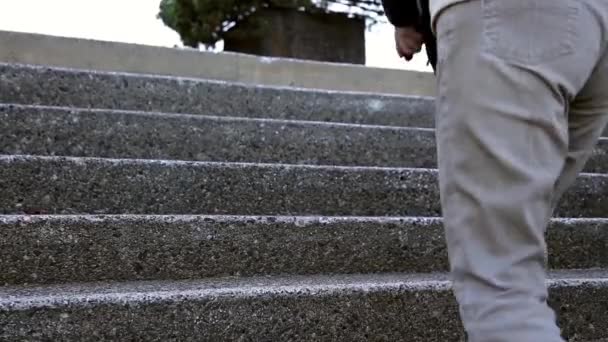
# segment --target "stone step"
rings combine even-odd
[[[20,154],[120,158],[165,159],[240,162],[366,166],[433,167],[435,163],[434,130],[427,129],[314,122],[187,115],[109,110],[93,110],[52,107],[0,105],[0,154]],[[608,172],[608,160],[605,167]]]
[[[437,218],[359,217],[151,216],[0,216],[0,285],[69,283],[76,282],[189,279],[231,276],[299,275],[312,274],[406,272],[415,273],[448,272],[447,254],[441,220]],[[575,269],[608,268],[608,219],[552,220],[547,233],[550,269]]]
[[[18,156],[0,156],[0,214],[36,213],[57,214],[216,214],[241,215],[401,216],[440,216],[437,171],[429,169],[382,168],[376,167],[345,167],[266,164],[224,163],[60,157]],[[562,217],[608,217],[608,174],[583,174],[562,200],[555,214]]]
[[[384,95],[365,93],[301,89],[286,87],[257,86],[199,79],[142,74],[136,74],[68,69],[64,68],[0,63],[0,103],[12,103],[28,105],[64,106],[80,108],[95,108],[209,115],[218,116],[283,119],[427,128],[434,128],[434,99],[429,97]],[[608,136],[608,126],[603,135]]]
[[[309,90],[281,87],[266,87],[187,78],[137,74],[101,72],[9,64],[0,64],[0,102],[21,104],[133,110],[260,118],[289,119],[421,127],[431,127],[433,123],[434,101],[430,98],[316,90]]]
[[[16,154],[119,158],[167,159],[210,161],[359,166],[373,166],[431,168],[436,167],[436,156],[434,130],[428,129],[280,120],[203,116],[111,110],[81,109],[55,107],[0,104],[0,154]],[[594,151],[585,172],[608,172],[608,139],[602,138]]]
[[[0,288],[0,340],[17,340],[33,338],[42,340],[115,341],[145,340],[150,341],[190,341],[194,340],[225,341],[279,341],[302,340],[361,341],[375,340],[398,341],[462,341],[463,334],[449,282],[445,275],[374,274],[370,275],[214,279],[201,281],[87,284],[29,288]],[[565,337],[572,341],[586,341],[608,337],[608,271],[594,271],[558,272],[550,275],[550,303],[559,312],[559,322]]]

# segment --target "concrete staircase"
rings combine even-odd
[[[15,65],[0,65],[0,286],[0,341],[462,341],[464,336],[446,273],[448,266],[439,208],[431,99],[247,86],[191,79],[82,71]],[[608,139],[601,140],[587,169],[563,200],[548,230],[551,305],[559,311],[559,324],[570,341],[598,341],[608,337]]]

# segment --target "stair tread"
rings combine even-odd
[[[0,287],[0,310],[28,309],[34,307],[57,306],[68,302],[81,301],[88,303],[95,301],[104,302],[146,301],[178,298],[182,300],[198,297],[261,297],[269,295],[303,295],[307,296],[329,294],[339,292],[376,291],[405,289],[412,290],[452,291],[447,273],[423,274],[397,273],[379,274],[335,275],[313,275],[309,276],[230,278],[171,281],[147,281],[111,283],[64,284],[49,286]],[[547,279],[549,287],[595,286],[608,287],[608,269],[593,269],[591,270],[571,270],[550,272]]]
[[[88,157],[183,160],[233,162],[252,162],[294,164],[433,168],[437,166],[434,129],[327,122],[181,114],[149,112],[26,105],[0,104],[0,154],[20,154]],[[608,170],[608,139],[600,139],[584,171],[601,173]]]
[[[285,169],[316,169],[358,171],[407,171],[427,173],[437,173],[437,169],[433,168],[398,167],[380,166],[319,165],[309,164],[271,163],[247,162],[200,161],[186,160],[149,159],[129,158],[80,157],[66,156],[30,155],[24,154],[0,154],[0,162],[25,161],[33,161],[37,160],[50,161],[63,161],[76,164],[89,163],[99,163],[121,165],[148,165],[181,166],[218,167],[241,168],[262,168]],[[579,178],[608,178],[608,172],[604,173],[597,173],[581,172]]]
[[[98,163],[120,165],[146,165],[179,166],[217,167],[240,168],[261,168],[284,169],[319,169],[332,170],[373,171],[402,171],[425,172],[437,173],[437,170],[433,168],[424,168],[402,167],[376,166],[323,165],[307,164],[273,163],[251,162],[200,161],[190,160],[154,159],[130,158],[81,157],[71,156],[59,156],[16,154],[0,154],[0,161],[6,162],[19,161],[61,161],[78,164],[87,163]],[[608,173],[581,173],[581,177],[608,177]]]
[[[0,200],[0,212],[5,214],[20,213],[23,208],[35,209],[41,213],[154,214],[312,215],[343,216],[440,216],[437,170],[431,169],[373,167],[201,162],[37,156],[14,156],[0,156],[0,185],[4,190],[4,196]],[[560,217],[603,217],[608,211],[608,174],[582,174],[563,198],[555,214]]]
[[[0,73],[4,76],[0,86],[0,102],[29,104],[158,111],[230,116],[237,112],[248,117],[292,118],[307,120],[383,124],[396,124],[402,126],[421,125],[428,128],[433,119],[429,117],[434,109],[433,99],[425,97],[303,89],[287,87],[273,87],[178,77],[90,71],[0,63]]]
[[[435,272],[448,270],[447,253],[442,220],[435,217],[372,217],[258,216],[188,215],[170,216],[148,215],[66,215],[16,216],[0,216],[0,284],[48,284],[64,282],[117,281],[157,279],[190,279],[238,275],[243,276],[289,274],[324,274],[396,272]],[[549,251],[549,268],[554,269],[566,269],[608,267],[606,256],[606,242],[608,238],[608,218],[587,219],[553,219],[547,230],[547,243]]]
[[[6,323],[0,331],[0,338],[15,340],[35,337],[40,339],[93,341],[100,340],[194,340],[232,340],[245,339],[294,340],[326,338],[332,340],[367,341],[372,336],[384,337],[388,340],[401,340],[405,336],[411,341],[462,341],[463,333],[447,274],[364,274],[360,275],[230,278],[184,281],[70,284],[41,287],[0,288],[0,322]],[[558,310],[564,335],[571,341],[586,341],[608,337],[605,315],[608,292],[608,270],[586,270],[551,273],[548,280],[550,305]]]
[[[21,111],[19,112],[31,111],[55,113],[60,113],[64,112],[73,113],[108,114],[118,114],[147,117],[174,119],[186,119],[196,121],[240,122],[278,123],[281,124],[295,124],[303,126],[335,127],[358,128],[365,128],[375,130],[435,132],[435,128],[426,127],[383,125],[364,123],[320,121],[279,118],[254,117],[240,116],[237,111],[232,115],[221,116],[217,115],[198,114],[179,112],[169,112],[149,110],[133,110],[117,108],[106,108],[84,107],[50,105],[32,104],[10,103],[0,103],[0,111]]]

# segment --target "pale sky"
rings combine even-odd
[[[69,37],[73,37],[171,47],[176,45],[182,46],[178,35],[156,18],[160,0],[0,0],[0,30],[27,32]],[[366,33],[367,65],[380,67],[431,71],[430,67],[426,65],[426,57],[423,52],[410,62],[400,61],[395,52],[391,25],[376,25],[371,32]]]

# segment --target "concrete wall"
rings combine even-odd
[[[432,73],[375,68],[353,65],[269,58],[233,53],[212,53],[178,49],[58,37],[43,35],[0,31],[0,62],[45,65],[71,68],[168,75],[241,82],[268,85],[378,93],[434,96],[434,77]]]

